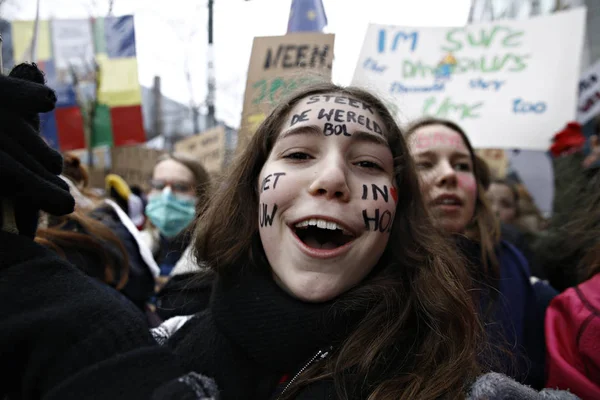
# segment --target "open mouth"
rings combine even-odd
[[[355,239],[354,234],[341,226],[334,222],[328,221],[321,219],[308,219],[295,224],[292,228],[300,240],[307,246],[314,249],[318,249],[329,250],[338,248],[345,245]]]
[[[460,198],[456,196],[452,195],[443,195],[438,197],[434,200],[434,204],[436,205],[447,206],[460,206],[463,204]]]

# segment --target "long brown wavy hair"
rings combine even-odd
[[[87,215],[81,211],[76,211],[64,217],[54,217],[51,226],[44,228],[38,228],[35,239],[36,242],[54,251],[63,258],[67,259],[68,253],[73,252],[89,255],[89,259],[98,260],[103,268],[99,271],[92,270],[89,265],[75,265],[87,274],[97,278],[120,291],[126,284],[129,276],[129,259],[126,249],[115,233],[101,222]]]
[[[348,399],[354,383],[358,385],[362,398],[391,400],[430,399],[446,396],[450,398],[464,398],[465,389],[479,372],[476,356],[481,330],[474,305],[467,290],[469,277],[457,253],[434,228],[424,206],[414,165],[400,129],[382,102],[367,91],[324,83],[304,88],[279,104],[261,124],[245,150],[237,158],[196,224],[195,256],[219,274],[234,274],[251,259],[249,268],[264,268],[252,250],[253,243],[260,242],[258,233],[259,175],[292,108],[303,99],[312,95],[338,93],[368,103],[384,122],[384,131],[394,158],[395,178],[399,194],[395,218],[387,247],[373,273],[360,284],[338,298],[336,308],[368,310],[364,317],[329,358],[306,369],[283,396],[291,400],[303,387],[316,380],[333,379],[339,399]]]
[[[500,233],[499,224],[487,200],[485,183],[489,183],[489,170],[483,169],[482,161],[476,155],[468,137],[463,129],[457,124],[449,120],[430,117],[426,117],[417,121],[410,125],[405,134],[407,139],[419,129],[423,127],[434,125],[442,125],[454,131],[460,135],[470,154],[473,167],[473,171],[477,184],[477,194],[474,214],[470,223],[467,227],[465,233],[468,237],[479,242],[481,247],[481,256],[482,264],[484,269],[483,274],[493,280],[499,279],[500,275],[500,267],[499,262],[496,256],[495,249],[500,241]]]

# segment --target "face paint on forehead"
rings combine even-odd
[[[371,115],[375,115],[375,114],[371,106],[359,100],[347,96],[328,94],[323,95],[314,95],[309,97],[305,104],[308,105],[320,102],[348,105],[359,110],[364,110],[368,111]]]
[[[336,135],[351,136],[347,124],[354,123],[364,127],[368,130],[379,135],[383,136],[383,131],[380,125],[374,118],[359,112],[335,108],[317,108],[313,109],[309,108],[293,113],[290,119],[290,127],[302,122],[309,122],[311,118],[315,118],[319,121],[324,121],[323,132],[326,136]]]
[[[450,147],[457,150],[464,150],[469,151],[462,138],[458,133],[442,132],[422,132],[420,133],[413,134],[412,143],[415,149],[420,150],[425,150],[438,147]]]

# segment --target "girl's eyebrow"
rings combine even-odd
[[[323,133],[319,127],[315,125],[305,125],[294,128],[285,131],[280,135],[279,139],[285,139],[293,136],[300,135],[306,135],[322,137]]]
[[[284,139],[298,135],[306,135],[324,137],[324,134],[321,128],[315,125],[304,125],[284,131],[279,138]],[[387,140],[383,136],[374,134],[364,131],[354,131],[350,136],[352,141],[371,143],[383,146],[387,148],[389,147]]]
[[[431,150],[426,150],[428,151],[418,152],[413,152],[413,156],[433,157],[437,157],[437,153],[436,152]],[[470,154],[457,151],[453,151],[450,157],[455,159],[458,158],[466,158],[471,159],[471,155]]]
[[[387,140],[382,136],[369,133],[365,131],[354,131],[351,135],[353,141],[363,142],[375,144],[383,146],[387,148],[389,147]]]

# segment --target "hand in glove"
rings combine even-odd
[[[18,234],[34,237],[37,226],[38,212],[42,210],[53,215],[64,215],[72,212],[74,208],[74,201],[65,182],[57,176],[62,172],[62,158],[60,154],[49,147],[39,135],[40,127],[39,113],[53,110],[56,103],[56,96],[53,90],[45,86],[43,73],[33,64],[20,64],[14,68],[8,76],[0,76],[0,196],[2,211],[0,221],[3,230],[13,231],[18,230]]]

